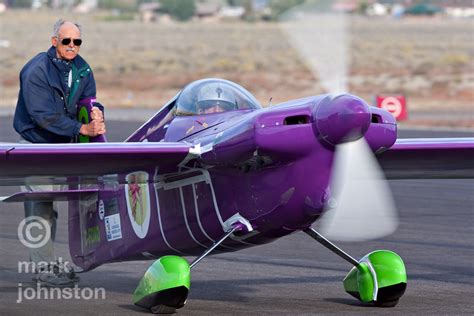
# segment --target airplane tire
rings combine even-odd
[[[176,312],[176,308],[171,306],[161,305],[157,305],[152,307],[151,306],[150,311],[154,314],[173,314]]]
[[[400,299],[395,299],[397,300],[387,301],[374,301],[374,306],[379,307],[393,307],[397,305],[399,300]]]

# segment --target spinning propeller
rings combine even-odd
[[[335,146],[335,155],[331,179],[331,198],[327,204],[325,213],[319,221],[319,231],[330,239],[344,241],[360,241],[378,238],[393,233],[398,225],[398,216],[389,186],[370,148],[362,137],[369,127],[371,118],[370,109],[365,102],[356,97],[339,93],[347,91],[350,56],[348,49],[350,41],[348,29],[349,20],[346,14],[334,12],[320,5],[301,5],[287,12],[280,20],[282,29],[290,42],[310,68],[315,77],[319,78],[321,85],[330,93],[335,94],[327,103],[320,106],[314,115],[319,133],[328,144]]]
[[[360,241],[379,238],[394,232],[398,225],[398,216],[389,186],[371,150],[365,140],[361,139],[354,141],[337,145],[332,173],[331,186],[332,197],[325,213],[320,221],[320,232],[332,240],[347,241]]]

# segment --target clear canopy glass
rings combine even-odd
[[[180,93],[176,101],[177,106],[176,115],[196,115],[209,114],[236,110],[249,109],[259,109],[261,107],[257,100],[244,88],[230,81],[221,79],[202,79],[188,84]]]

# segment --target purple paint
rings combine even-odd
[[[472,160],[465,160],[474,154],[474,139],[445,141],[407,140],[396,142],[396,124],[391,114],[381,109],[371,108],[359,98],[349,95],[323,95],[294,100],[269,108],[246,109],[202,115],[175,116],[175,103],[180,100],[178,94],[152,118],[128,138],[126,143],[49,145],[0,144],[0,180],[2,184],[20,184],[26,176],[41,183],[52,178],[58,183],[67,182],[75,192],[98,190],[98,199],[87,203],[86,197],[78,202],[70,201],[69,227],[71,256],[76,264],[88,270],[107,262],[142,259],[169,254],[199,255],[216,240],[224,235],[224,223],[237,214],[248,221],[254,230],[236,232],[218,248],[217,252],[233,251],[270,242],[278,238],[306,228],[318,219],[331,195],[328,188],[336,144],[364,137],[374,152],[381,153],[379,160],[390,178],[408,178],[421,175],[448,177],[473,176]],[[144,238],[139,237],[129,213],[126,192],[127,174],[140,172],[148,174],[147,185],[141,190],[149,195],[149,225]],[[120,221],[120,235],[110,231]],[[92,188],[83,184],[92,183]]]
[[[318,107],[314,108],[314,117],[317,133],[320,138],[332,145],[336,145],[342,143],[356,140],[363,136],[369,127],[371,120],[371,115],[369,107],[364,101],[354,96],[344,94],[333,97],[328,97],[323,100]]]

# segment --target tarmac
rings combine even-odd
[[[185,308],[178,310],[179,315],[257,315],[361,314],[471,314],[474,309],[474,180],[401,180],[389,182],[400,214],[400,225],[394,234],[374,241],[338,244],[357,259],[376,249],[388,249],[397,252],[404,260],[408,276],[407,290],[395,308],[378,308],[361,303],[344,292],[342,281],[351,266],[303,233],[297,233],[283,238],[273,243],[233,253],[216,255],[206,258],[193,270],[190,293]],[[132,294],[139,280],[152,261],[139,261],[107,264],[89,272],[80,274],[82,295],[86,289],[104,289],[105,297],[90,298],[84,295],[69,299],[24,298],[24,291],[31,283],[31,274],[19,272],[18,263],[28,260],[28,251],[17,238],[18,225],[24,216],[23,205],[19,203],[0,204],[0,315],[56,315],[65,314],[86,315],[99,313],[103,315],[139,315],[145,311],[132,305]],[[145,117],[116,121],[112,113],[108,117],[108,141],[122,141],[145,121]],[[60,207],[56,248],[56,255],[69,260],[67,240],[67,207],[63,202]],[[398,137],[452,137],[473,136],[472,132],[420,130],[402,129]],[[19,138],[11,128],[11,116],[0,117],[0,142],[16,142]],[[1,188],[1,196],[17,192],[18,188]]]

